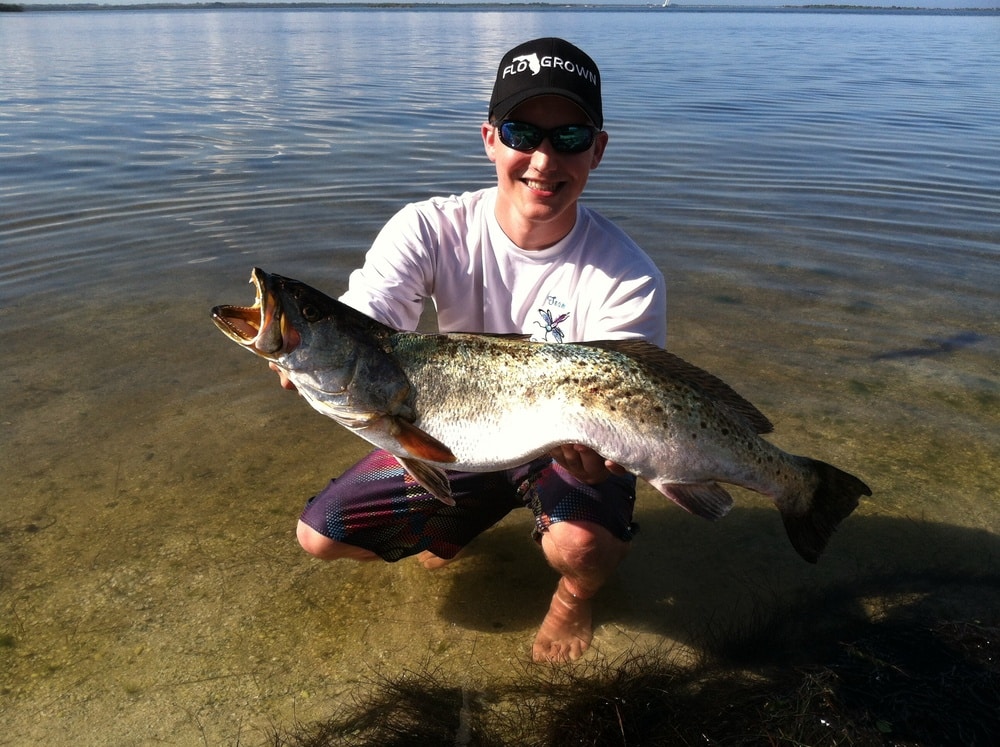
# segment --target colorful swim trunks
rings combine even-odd
[[[635,497],[635,478],[614,476],[597,485],[587,485],[577,480],[547,456],[513,469],[487,473],[448,471],[456,506],[447,506],[426,492],[387,451],[374,450],[306,503],[300,518],[304,523],[327,537],[370,550],[390,562],[427,550],[442,558],[452,558],[472,540],[516,508],[529,507],[535,516],[535,535],[538,539],[553,523],[570,520],[595,522],[626,542],[633,537],[632,515]]]

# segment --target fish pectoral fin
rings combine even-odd
[[[726,490],[716,483],[688,483],[664,482],[649,481],[652,486],[683,508],[691,513],[710,520],[716,520],[726,515],[732,507],[734,502],[732,497]]]
[[[449,506],[454,506],[455,502],[451,494],[450,482],[444,470],[438,467],[416,459],[410,459],[396,456],[397,460],[410,476],[438,500]]]
[[[392,418],[390,425],[389,432],[407,452],[420,459],[444,463],[456,462],[456,458],[450,448],[416,426],[400,418]]]

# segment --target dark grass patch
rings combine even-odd
[[[669,650],[564,667],[527,665],[521,676],[509,682],[454,686],[425,671],[375,678],[352,706],[324,721],[272,736],[273,747],[396,747],[430,745],[554,747],[658,746],[769,747],[778,745],[820,747],[984,747],[995,744],[1000,730],[1000,618],[996,605],[984,604],[993,616],[970,619],[935,619],[921,601],[897,605],[874,621],[847,614],[842,626],[810,624],[809,618],[837,612],[836,605],[805,607],[813,613],[795,616],[787,610],[757,619],[756,625],[714,634],[698,664],[681,664]],[[963,579],[967,593],[980,593],[985,600],[998,598],[1000,578]]]

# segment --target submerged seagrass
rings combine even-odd
[[[721,380],[651,344],[633,340],[565,344],[531,342],[518,337],[475,334],[421,334],[396,331],[302,283],[254,268],[251,279],[258,293],[253,306],[215,306],[213,321],[229,338],[281,368],[306,400],[316,409],[372,443],[392,453],[427,491],[446,503],[453,503],[445,468],[488,472],[520,465],[560,444],[584,444],[640,477],[688,511],[713,520],[727,514],[734,500],[718,483],[735,484],[769,496],[777,505],[793,547],[807,560],[815,563],[837,525],[871,492],[861,480],[826,463],[786,453],[759,436],[772,428],[766,417]]]

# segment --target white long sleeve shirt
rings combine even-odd
[[[496,187],[455,196],[439,197],[407,205],[389,221],[374,241],[362,267],[351,274],[348,289],[340,300],[396,329],[415,330],[427,298],[433,299],[441,332],[522,333],[540,341],[580,342],[589,340],[643,338],[662,347],[666,341],[666,306],[664,278],[650,258],[618,226],[579,204],[575,228],[553,247],[530,251],[519,248],[503,232],[495,217]]]

